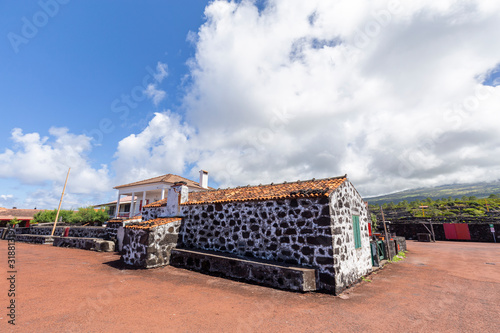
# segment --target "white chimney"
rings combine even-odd
[[[172,217],[180,215],[180,204],[184,203],[184,202],[188,201],[188,188],[185,182],[177,182],[172,185],[168,192],[166,210],[166,217]]]
[[[203,188],[208,189],[208,171],[202,170],[200,170],[200,178],[199,185]]]

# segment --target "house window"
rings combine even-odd
[[[360,227],[359,216],[358,215],[354,215],[352,216],[353,222],[353,228],[355,247],[356,249],[361,248],[361,232]]]
[[[125,204],[123,207],[123,212],[127,213],[130,212],[131,204]]]

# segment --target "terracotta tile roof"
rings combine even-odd
[[[131,203],[132,199],[132,196],[125,196],[120,198],[120,204],[124,204]],[[92,206],[94,207],[98,207],[108,205],[116,205],[117,201],[118,200],[114,200],[114,201],[102,204]]]
[[[113,218],[109,220],[108,223],[123,222],[123,219],[117,218]]]
[[[135,216],[131,218],[125,220],[125,222],[130,221],[141,219],[142,221],[142,215],[138,215],[136,216]]]
[[[337,188],[347,179],[347,175],[344,176],[317,180],[315,179],[304,181],[288,182],[277,184],[273,184],[253,186],[248,186],[224,189],[213,190],[201,192],[189,192],[188,201],[182,205],[190,205],[210,203],[223,203],[239,201],[253,201],[272,200],[290,198],[312,197],[327,196]],[[144,206],[145,208],[166,206],[167,198]]]
[[[20,220],[32,220],[34,216],[37,212],[40,212],[44,210],[30,209],[7,209],[3,208],[1,209],[0,210],[0,220],[9,220],[9,221],[15,218],[19,219]]]
[[[160,218],[142,222],[131,223],[126,225],[125,228],[134,229],[148,229],[170,223],[178,221],[182,221],[180,217],[174,217],[170,218]]]
[[[182,182],[182,181],[186,182],[188,187],[192,187],[200,189],[205,189],[200,186],[199,183],[177,175],[169,174],[164,175],[148,179],[127,184],[121,185],[114,187],[114,189],[118,189],[131,186],[139,185],[143,185],[162,182],[163,183],[172,184],[178,182]]]

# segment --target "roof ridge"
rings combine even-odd
[[[182,176],[170,173],[162,175],[161,175],[145,179],[132,182],[115,186],[114,189],[116,189],[129,186],[140,185],[151,181],[157,179],[158,182],[175,183],[175,181],[169,181],[168,179],[172,177],[176,177],[180,178],[185,181],[187,180],[190,184],[190,186],[194,186],[196,185],[201,188],[201,187],[198,182]]]
[[[180,205],[200,204],[209,202],[216,203],[239,201],[252,201],[257,200],[280,199],[295,197],[309,197],[328,196],[347,180],[347,175],[341,176],[318,179],[312,179],[303,181],[299,180],[292,182],[285,182],[276,184],[272,183],[264,185],[244,186],[231,187],[223,189],[216,189],[200,192],[194,192],[189,194],[189,200]],[[168,198],[146,205],[145,207],[159,207],[166,204]]]
[[[341,176],[322,178],[318,179],[314,178],[306,180],[286,181],[284,181],[280,183],[274,183],[272,182],[268,184],[249,185],[242,185],[234,187],[221,188],[215,189],[211,189],[205,192],[218,191],[236,189],[252,187],[276,186],[278,185],[291,184],[298,183],[298,184],[306,182],[317,181],[317,182],[326,180],[330,180],[346,178],[347,180],[347,174],[346,174],[342,176]]]

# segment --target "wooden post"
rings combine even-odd
[[[387,229],[386,224],[384,213],[382,208],[381,206],[381,211],[383,222],[385,234],[386,241],[388,253],[387,254],[389,258],[387,259],[392,260],[393,254],[392,255],[391,247],[389,244],[389,238]]]
[[[57,222],[59,215],[62,202],[65,190],[69,176],[69,175],[71,168],[69,168],[65,182],[61,196],[60,202],[58,208],[51,235],[52,236],[54,235],[55,227],[56,229]]]
[[[435,235],[432,222],[432,219],[429,219],[430,227],[431,225],[431,229],[432,233],[431,231],[433,242],[436,242]]]

